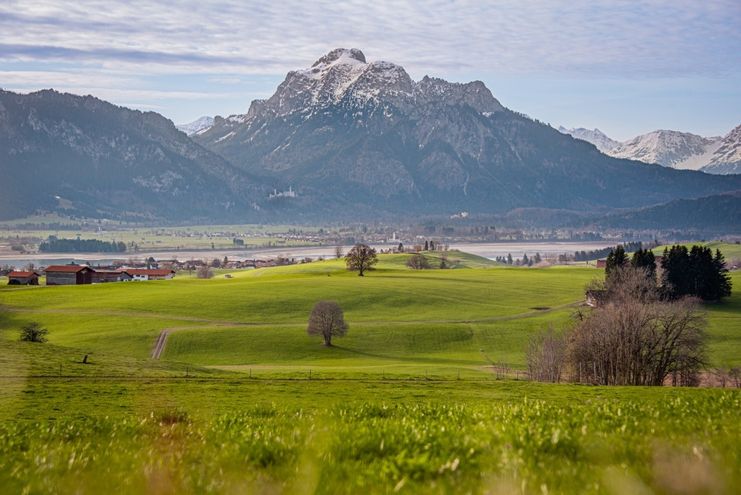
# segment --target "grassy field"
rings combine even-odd
[[[726,261],[737,260],[741,260],[741,243],[730,243],[719,241],[711,241],[709,242],[694,242],[683,244],[689,248],[693,245],[699,245],[706,246],[712,249],[714,254],[716,249],[719,249],[725,257]],[[653,251],[656,255],[661,255],[665,248],[671,247],[671,245],[665,245],[654,248]]]
[[[361,279],[334,261],[237,272],[205,281],[185,276],[168,281],[69,287],[0,287],[0,493],[97,493],[114,485],[120,493],[566,493],[737,493],[741,487],[741,393],[737,390],[548,385],[510,379],[498,380],[490,365],[498,362],[522,369],[528,336],[550,325],[565,326],[580,307],[585,284],[603,273],[591,267],[511,268],[458,252],[448,254],[455,270],[407,270],[404,255],[383,255],[377,269]],[[711,361],[726,366],[741,364],[741,275],[733,273],[736,294],[725,302],[708,306]],[[351,332],[330,349],[306,335],[305,324],[312,305],[319,299],[336,299],[344,309]],[[37,320],[51,330],[47,344],[17,342],[19,326]],[[170,332],[162,359],[148,359],[156,338],[165,328]]]

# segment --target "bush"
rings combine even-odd
[[[202,264],[204,265],[199,266],[196,272],[197,278],[204,279],[209,279],[213,277],[213,271],[211,267],[206,264]]]
[[[424,255],[418,253],[413,255],[408,259],[406,264],[409,268],[417,270],[424,269],[430,269],[431,265],[430,264]]]
[[[42,343],[47,341],[46,335],[48,334],[48,330],[36,322],[31,322],[21,328],[20,337],[21,341]]]

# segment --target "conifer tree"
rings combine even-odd
[[[606,278],[609,278],[617,269],[621,268],[627,264],[628,258],[622,245],[618,245],[616,248],[612,249],[608,255],[606,259]]]

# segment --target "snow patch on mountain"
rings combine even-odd
[[[179,130],[185,133],[189,136],[196,134],[200,134],[206,131],[213,126],[214,122],[214,118],[209,116],[203,116],[190,123],[181,124],[175,125]]]

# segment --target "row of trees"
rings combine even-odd
[[[574,261],[588,261],[600,259],[608,255],[614,248],[608,247],[599,249],[587,251],[583,250],[574,252]],[[625,250],[632,252],[643,249],[643,242],[629,242],[619,246]]]
[[[125,242],[117,242],[113,241],[109,242],[95,239],[72,239],[58,238],[55,236],[49,236],[47,240],[40,243],[38,251],[45,252],[75,253],[80,252],[113,252],[120,253],[125,252],[127,248]]]
[[[711,248],[695,245],[689,250],[684,246],[673,246],[664,252],[661,265],[664,272],[664,283],[668,297],[675,299],[687,296],[695,296],[705,300],[718,300],[731,295],[732,283],[721,252],[717,249],[714,257]]]
[[[538,264],[542,262],[542,258],[539,253],[535,253],[535,255],[528,257],[526,253],[524,253],[522,259],[514,259],[510,253],[506,256],[499,256],[495,257],[495,261],[504,264],[520,266],[533,266],[534,264]]]
[[[689,296],[708,301],[716,301],[731,295],[732,284],[722,253],[718,250],[713,254],[709,247],[694,245],[688,250],[686,246],[676,245],[664,250],[660,265],[661,269],[661,277],[657,281],[657,264],[655,256],[651,250],[638,249],[630,259],[622,246],[618,246],[609,253],[606,260],[606,276],[609,280],[619,269],[629,266],[642,269],[649,280],[659,285],[662,298],[674,300]]]

